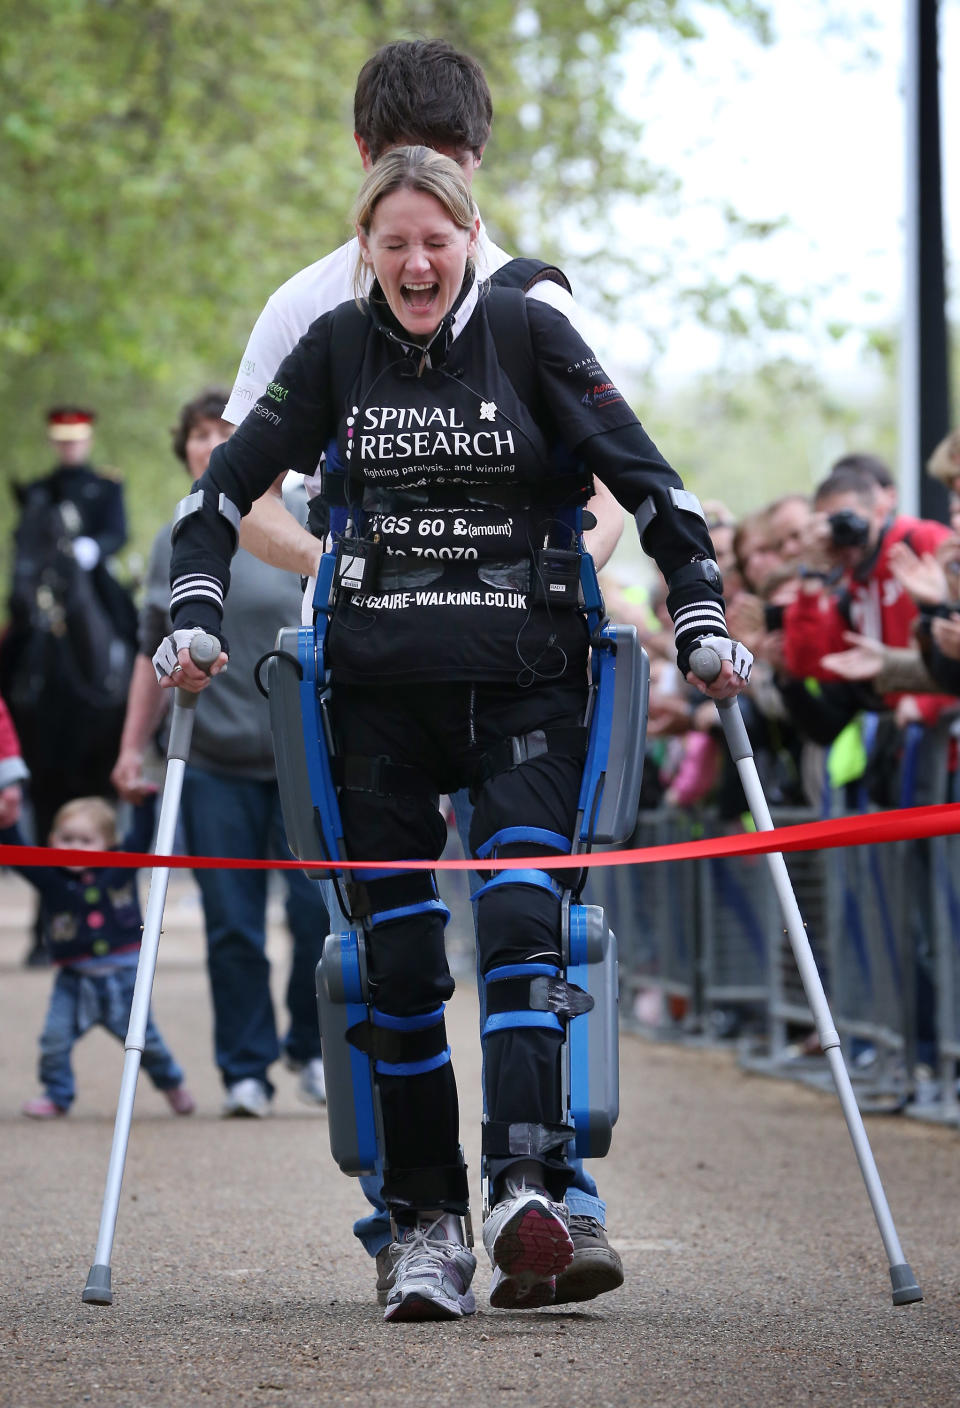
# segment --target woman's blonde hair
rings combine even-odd
[[[436,199],[454,224],[464,231],[472,230],[476,217],[476,211],[469,187],[461,169],[454,160],[424,146],[403,146],[389,149],[375,163],[358,192],[353,213],[354,227],[369,235],[377,205],[386,196],[398,190],[407,189],[428,194]],[[354,278],[356,299],[361,300],[367,295],[367,267],[360,254]]]
[[[952,488],[954,483],[960,476],[960,429],[955,429],[937,445],[926,466],[928,473]]]

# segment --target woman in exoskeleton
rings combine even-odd
[[[503,1026],[485,1038],[484,1160],[493,1196],[482,1236],[493,1266],[491,1304],[519,1308],[545,1305],[573,1252],[562,1197],[570,1177],[560,1086],[561,1022],[535,1022],[522,965],[555,972],[563,1010],[560,929],[562,870],[550,875],[549,857],[570,849],[584,758],[588,630],[577,601],[551,596],[550,552],[579,550],[573,515],[597,475],[637,519],[642,541],[668,581],[681,671],[700,638],[726,638],[720,580],[703,515],[574,328],[544,301],[518,306],[516,339],[530,342],[530,385],[513,385],[503,369],[490,319],[491,291],[476,281],[471,260],[479,222],[457,163],[423,147],[402,147],[382,155],[360,189],[355,222],[369,284],[354,367],[344,370],[345,344],[336,334],[351,304],[317,319],[234,436],[214,452],[196,509],[180,515],[173,551],[171,683],[197,690],[210,682],[189,660],[191,630],[218,632],[238,519],[285,467],[312,469],[325,448],[330,472],[325,489],[352,576],[336,585],[326,643],[336,748],[345,776],[338,798],[349,855],[369,860],[437,859],[445,841],[437,797],[468,786],[476,803],[469,843],[473,856],[532,855],[544,868],[503,875],[478,898],[478,942],[489,1010],[504,1014]],[[386,1319],[456,1318],[473,1310],[474,1258],[463,1241],[469,1189],[460,1149],[456,1087],[443,1024],[443,1005],[454,989],[444,954],[442,909],[424,872],[395,873],[363,885],[366,943],[385,1148],[383,1196],[397,1227]],[[707,693],[718,699],[736,694],[746,681],[728,658]],[[538,731],[545,743],[518,764],[512,743]]]

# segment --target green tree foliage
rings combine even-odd
[[[724,12],[752,41],[769,38],[765,6],[750,0],[537,0],[465,6],[458,0],[287,0],[269,7],[240,0],[24,0],[7,11],[0,37],[0,77],[5,97],[0,164],[5,216],[0,232],[0,408],[5,430],[4,479],[30,479],[50,467],[42,430],[44,407],[58,399],[87,401],[99,410],[101,458],[118,466],[125,479],[135,547],[142,551],[182,487],[169,448],[168,430],[180,402],[206,383],[230,385],[250,325],[270,292],[297,269],[344,239],[360,169],[351,137],[353,84],[362,62],[384,41],[424,34],[443,35],[481,59],[497,104],[494,137],[477,188],[491,233],[517,251],[572,256],[583,270],[615,276],[606,213],[615,199],[668,191],[674,179],[644,157],[641,130],[617,110],[618,56],[627,34],[648,29],[652,44],[684,44],[697,35],[697,16],[710,8]],[[10,495],[0,499],[0,550],[6,551],[12,519]]]

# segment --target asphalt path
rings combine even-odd
[[[20,1101],[35,1092],[35,1047],[53,977],[20,966],[31,899],[15,876],[0,879],[0,1239],[0,1406],[11,1408],[278,1405],[550,1406],[693,1405],[842,1405],[846,1408],[948,1408],[960,1402],[957,1329],[960,1312],[960,1132],[898,1117],[872,1117],[867,1126],[901,1241],[926,1295],[923,1304],[893,1308],[885,1255],[835,1097],[741,1072],[731,1051],[652,1043],[626,1032],[621,1041],[621,1113],[611,1156],[592,1166],[609,1204],[608,1224],[627,1271],[624,1288],[589,1304],[529,1313],[490,1311],[486,1296],[490,1272],[480,1246],[477,1314],[458,1323],[385,1326],[374,1296],[375,1267],[352,1236],[351,1223],[365,1208],[358,1186],[332,1164],[323,1114],[297,1101],[295,1077],[278,1067],[276,1111],[268,1120],[223,1121],[211,1040],[199,910],[189,876],[172,883],[155,992],[155,1015],[199,1102],[197,1115],[177,1119],[144,1077],[139,1084],[112,1262],[114,1305],[84,1306],[80,1297],[94,1252],[122,1063],[122,1048],[102,1031],[91,1032],[75,1049],[79,1096],[69,1117],[44,1124],[19,1115]],[[479,1062],[474,985],[464,971],[447,1018],[461,1089],[464,1143],[479,1210]],[[287,937],[274,921],[270,943],[278,1005],[286,975]]]

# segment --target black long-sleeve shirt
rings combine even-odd
[[[604,481],[622,505],[644,519],[643,544],[668,580],[679,567],[714,555],[708,531],[682,486],[590,349],[564,317],[540,300],[525,304],[536,384],[535,407],[523,402],[501,367],[482,292],[469,287],[425,353],[404,343],[401,329],[371,311],[359,366],[345,405],[337,404],[337,310],[319,317],[283,364],[236,434],[216,450],[199,485],[204,508],[184,518],[176,535],[171,569],[173,622],[217,631],[235,532],[218,506],[221,494],[243,514],[287,467],[309,472],[333,440],[347,475],[348,498],[371,505],[364,527],[382,555],[377,584],[339,596],[327,644],[335,679],[512,679],[533,660],[542,679],[581,669],[588,641],[581,613],[537,600],[537,550],[574,545],[562,514],[562,495],[582,501],[593,474]],[[702,578],[671,593],[670,610],[688,637],[725,633],[721,593]],[[554,447],[558,440],[582,467],[578,474],[559,475]]]

